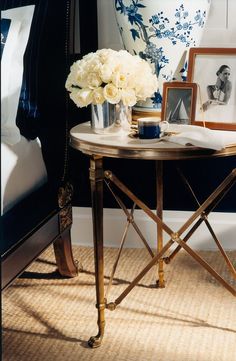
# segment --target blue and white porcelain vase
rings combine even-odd
[[[134,54],[139,54],[140,57],[150,62],[158,78],[159,86],[153,97],[144,102],[139,102],[134,108],[135,111],[160,112],[162,100],[162,90],[163,82],[175,80],[186,80],[188,48],[199,46],[208,14],[211,0],[114,0],[115,13],[118,25],[125,49]]]

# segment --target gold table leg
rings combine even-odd
[[[226,178],[205,201],[180,228],[177,232],[173,232],[162,220],[163,202],[163,164],[158,160],[156,164],[157,170],[157,202],[157,210],[156,215],[141,201],[121,182],[110,171],[106,171],[106,176],[136,204],[157,223],[157,230],[159,230],[158,247],[157,253],[146,266],[120,295],[114,302],[107,303],[104,294],[104,268],[103,245],[103,180],[104,178],[102,157],[95,156],[91,156],[90,163],[90,176],[92,205],[93,227],[94,249],[95,271],[97,310],[98,308],[98,334],[90,338],[88,342],[89,346],[94,348],[100,346],[104,335],[105,323],[105,309],[114,310],[144,276],[155,264],[159,264],[159,278],[164,284],[164,279],[163,268],[160,268],[160,260],[163,266],[163,257],[174,242],[178,243],[180,248],[183,248],[201,265],[231,293],[236,297],[236,290],[226,281],[202,258],[186,244],[187,241],[197,228],[205,219],[202,215],[208,215],[226,194],[236,181],[236,168]],[[163,230],[171,237],[167,243],[163,246],[163,241],[162,236]],[[192,227],[184,238],[180,236],[191,226]],[[196,224],[192,224],[200,216]]]
[[[187,241],[204,220],[201,216],[204,214],[208,215],[224,197],[229,190],[236,182],[236,167],[225,179],[212,193],[205,201],[190,217],[180,228],[177,232],[173,232],[159,217],[152,212],[150,208],[133,194],[111,171],[107,171],[106,177],[110,179],[116,186],[134,202],[152,219],[158,224],[159,222],[163,232],[164,230],[171,238],[162,248],[160,252],[158,252],[146,266],[126,288],[114,302],[109,303],[106,307],[111,310],[115,309],[137,284],[152,267],[157,264],[160,260],[170,248],[174,242],[177,242],[181,248],[183,248],[200,264],[231,293],[236,297],[236,290],[226,281],[205,261],[194,251],[186,244]],[[191,228],[183,239],[181,236],[191,225]]]
[[[91,191],[92,207],[93,229],[94,251],[95,272],[96,292],[96,305],[98,312],[98,334],[89,338],[88,344],[90,347],[95,348],[100,346],[104,335],[105,321],[105,310],[106,304],[104,296],[104,267],[103,244],[103,158],[94,156],[90,158],[90,179]]]
[[[156,204],[156,213],[159,218],[159,219],[163,220],[163,161],[156,161],[156,189],[157,193]],[[164,265],[163,258],[160,258],[158,262],[158,279],[157,284],[159,288],[164,288],[165,286],[164,273]],[[157,223],[157,251],[158,253],[162,250],[163,246],[163,231],[161,223]]]
[[[236,279],[236,270],[233,264],[229,258],[227,254],[223,248],[213,229],[208,220],[208,215],[212,211],[209,208],[208,213],[204,212],[203,212],[201,216],[202,222],[204,221],[206,225],[207,228],[220,251],[226,263],[229,270],[235,279]],[[195,200],[198,207],[200,207],[200,203],[191,186],[187,179],[182,172],[179,167],[176,167],[179,174],[183,182],[192,195]],[[181,245],[178,245],[173,252],[169,256],[164,259],[166,263],[170,263],[170,262],[176,255],[180,250],[182,248]],[[236,173],[234,169],[232,174]]]

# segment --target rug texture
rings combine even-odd
[[[105,334],[101,348],[92,349],[87,346],[88,337],[97,334],[97,316],[95,291],[93,249],[84,247],[74,247],[74,257],[83,265],[83,269],[75,279],[60,278],[55,269],[55,263],[52,247],[44,252],[13,285],[4,292],[2,298],[2,361],[140,361],[236,361],[236,298],[223,287],[206,271],[187,254],[182,250],[169,265],[165,265],[166,288],[162,289],[155,288],[156,269],[154,268],[147,274],[114,311],[105,310],[106,322]],[[109,301],[113,301],[146,264],[151,258],[145,249],[124,249],[109,296]],[[199,252],[203,257],[236,288],[236,283],[218,252]],[[105,248],[105,284],[108,285],[108,277],[118,250]],[[236,262],[236,252],[230,252],[229,256],[235,265]]]

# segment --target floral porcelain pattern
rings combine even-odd
[[[185,49],[191,47],[198,46],[194,32],[196,33],[196,28],[203,29],[211,0],[205,0],[206,7],[202,6],[203,2],[196,1],[167,1],[163,2],[163,11],[161,8],[159,0],[154,1],[136,0],[115,0],[115,8],[119,29],[126,48],[125,40],[127,36],[132,37],[133,48],[127,49],[138,55],[143,59],[148,60],[153,66],[159,82],[175,80],[176,78],[175,68],[171,69],[169,65],[172,61],[171,56],[178,57],[184,47]],[[153,108],[160,108],[162,101],[161,92],[159,88],[151,99]],[[178,79],[186,80],[186,71],[187,67],[186,60],[178,71]],[[145,18],[143,15],[147,7],[150,7]],[[127,31],[127,20],[129,25],[129,35],[125,34]],[[190,12],[190,4],[195,6]],[[122,15],[125,19],[121,20]]]

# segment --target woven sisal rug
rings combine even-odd
[[[52,249],[48,250],[2,295],[3,308],[2,331],[3,361],[140,361],[236,361],[236,299],[189,256],[183,250],[170,264],[165,266],[166,289],[155,289],[155,268],[150,271],[122,302],[115,311],[106,310],[106,328],[102,346],[97,349],[90,349],[87,345],[88,338],[97,333],[97,318],[94,281],[93,248],[74,247],[75,258],[83,263],[83,271],[75,279],[61,279],[55,271],[55,263]],[[143,249],[124,249],[109,297],[109,301],[113,301],[149,260],[148,252]],[[200,252],[206,260],[235,287],[236,283],[230,275],[222,259],[217,252]],[[108,284],[108,277],[117,249],[105,249],[105,283]],[[236,251],[229,254],[235,265],[236,259]]]

